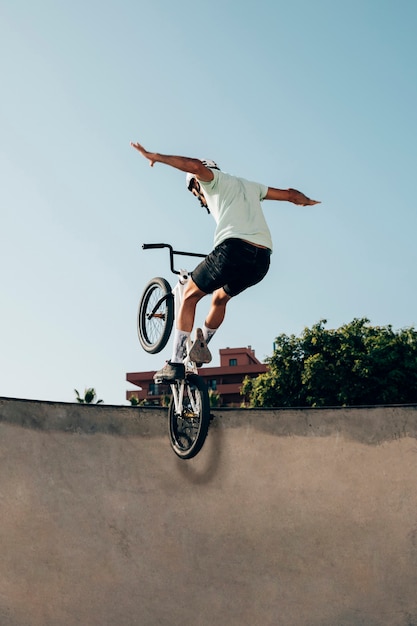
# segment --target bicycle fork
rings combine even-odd
[[[171,387],[175,410],[176,415],[183,416],[184,407],[183,404],[186,381],[183,380],[176,383],[171,383]],[[188,390],[188,398],[193,415],[198,415],[199,411],[199,408],[194,394],[189,385]]]

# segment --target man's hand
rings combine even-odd
[[[300,206],[309,206],[314,205],[320,203],[320,201],[316,201],[311,199],[306,196],[301,192],[295,189],[288,189],[289,195],[289,200],[290,202]]]
[[[175,168],[184,172],[193,174],[199,180],[208,182],[212,180],[214,176],[212,170],[204,165],[199,159],[180,156],[168,155],[157,153],[148,152],[142,145],[137,142],[130,142],[130,145],[147,159],[148,159],[151,167],[157,162],[162,163]]]
[[[157,153],[152,153],[147,151],[142,145],[137,142],[135,143],[130,141],[130,145],[139,152],[146,158],[149,160],[151,168],[157,160]]]
[[[266,200],[272,200],[285,201],[293,203],[297,205],[303,206],[314,205],[320,203],[319,201],[312,200],[299,191],[291,188],[289,189],[281,189],[269,187],[267,193],[265,197]]]

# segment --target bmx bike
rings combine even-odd
[[[189,339],[184,360],[185,370],[185,379],[170,384],[172,394],[168,410],[169,436],[172,449],[181,459],[190,459],[197,455],[205,442],[211,417],[208,390],[203,378],[199,376],[196,363],[188,357],[192,344]],[[140,300],[137,319],[137,328],[140,344],[145,351],[151,354],[159,353],[166,345],[171,335],[174,319],[177,317],[185,286],[190,276],[189,271],[175,269],[174,256],[200,257],[204,259],[206,255],[175,250],[169,243],[142,244],[143,250],[165,248],[169,250],[171,272],[178,276],[178,280],[173,290],[166,278],[156,277],[150,280],[144,290]]]

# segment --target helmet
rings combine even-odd
[[[209,168],[214,169],[220,170],[219,166],[213,161],[208,159],[207,160],[203,160],[202,158],[201,162],[204,163],[202,164]]]
[[[214,161],[210,160],[205,160],[201,159],[201,163],[207,167],[211,169],[215,169],[220,170],[218,166]],[[186,185],[188,190],[190,190],[192,181],[195,177],[193,174],[187,173],[186,176]]]

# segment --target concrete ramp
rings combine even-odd
[[[95,406],[0,399],[0,626],[293,626],[417,626],[417,407],[287,410],[217,410],[203,452],[190,462],[178,459],[168,445],[165,409]]]

